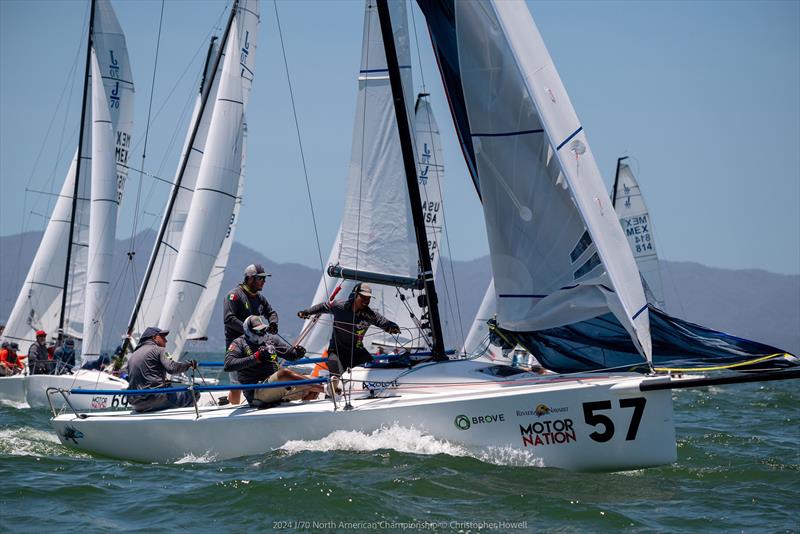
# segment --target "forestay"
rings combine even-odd
[[[611,311],[626,328],[642,354],[650,358],[648,313],[636,266],[614,212],[582,128],[526,5],[518,2],[458,2],[422,0],[420,4],[429,23],[440,65],[446,65],[446,88],[462,139],[470,139],[472,165],[483,202],[497,297],[497,316],[501,327],[514,331],[529,331],[576,323]]]
[[[55,333],[59,323],[60,308],[77,166],[77,149],[38,249],[6,326],[3,339],[33,343],[35,330],[43,329],[49,333]],[[108,0],[97,0],[95,4],[94,30],[92,34],[92,41],[106,95],[108,112],[112,123],[116,166],[117,201],[121,200],[127,175],[127,163],[132,137],[134,88],[124,35]],[[91,131],[91,113],[87,113],[81,126],[85,131],[82,152],[85,158],[81,164],[70,270],[70,277],[64,325],[65,334],[82,337],[84,329],[84,298],[86,291],[88,258],[89,222]],[[92,92],[88,89],[86,105],[91,110]]]

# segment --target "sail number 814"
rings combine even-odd
[[[603,425],[603,432],[594,431],[588,436],[593,440],[597,442],[603,443],[611,440],[615,432],[615,426],[611,418],[604,414],[596,412],[613,409],[611,401],[608,400],[604,401],[599,401],[582,403],[583,409],[584,419],[587,424],[592,426]],[[636,398],[627,398],[618,400],[620,408],[633,408],[633,413],[627,431],[625,439],[629,441],[637,439],[636,438],[646,403],[646,398],[642,397]]]

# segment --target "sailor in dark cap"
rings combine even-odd
[[[260,264],[250,264],[244,271],[244,281],[226,295],[223,308],[224,330],[227,348],[233,341],[244,334],[243,322],[251,315],[264,317],[268,323],[267,330],[268,334],[278,334],[278,315],[261,292],[265,284],[266,277],[271,276]],[[228,399],[231,404],[239,404],[241,400],[241,392],[238,390],[229,392]],[[231,381],[237,383],[236,373],[231,373]]]
[[[70,338],[66,338],[63,343],[63,345],[56,349],[54,354],[55,366],[54,374],[67,374],[71,372],[76,362],[76,356],[74,346],[74,339]]]
[[[167,373],[174,374],[184,372],[190,368],[196,368],[197,363],[194,359],[184,362],[177,362],[171,359],[164,349],[169,331],[154,327],[147,327],[141,336],[137,348],[131,355],[128,361],[129,389],[134,390],[169,387],[170,383],[167,377]],[[194,401],[193,393],[188,391],[171,393],[139,396],[132,396],[128,399],[136,412],[149,412],[172,408],[191,406]]]
[[[353,289],[347,300],[339,300],[317,304],[305,310],[299,311],[297,315],[303,320],[315,315],[326,314],[333,315],[333,327],[328,349],[328,367],[332,375],[341,375],[346,369],[365,364],[372,361],[372,356],[364,346],[363,339],[371,324],[391,334],[400,334],[400,327],[395,323],[369,307],[372,296],[372,289],[367,283],[359,283]]]

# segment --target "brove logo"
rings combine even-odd
[[[465,415],[458,415],[454,421],[455,426],[461,430],[466,430],[471,427],[470,418]]]

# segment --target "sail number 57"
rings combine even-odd
[[[598,412],[612,409],[612,402],[608,401],[600,401],[583,403],[583,411],[585,422],[592,426],[603,425],[603,432],[596,431],[588,435],[593,440],[602,443],[611,440],[615,432],[615,426],[611,418],[604,414]],[[646,402],[646,398],[642,397],[636,398],[626,398],[619,401],[620,408],[633,408],[633,412],[625,439],[629,441],[636,439],[637,434],[644,410]]]

